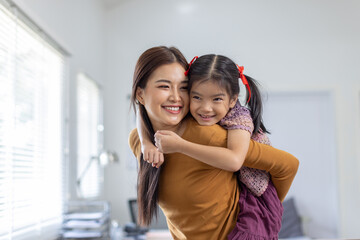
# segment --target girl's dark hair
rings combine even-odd
[[[188,64],[182,53],[176,47],[170,47],[161,46],[157,47],[154,47],[147,50],[140,56],[136,64],[134,73],[131,100],[131,104],[136,114],[136,106],[138,106],[140,118],[145,127],[145,131],[149,139],[153,141],[155,133],[147,113],[145,107],[136,100],[136,92],[138,88],[144,89],[146,86],[150,75],[159,67],[166,64],[178,63],[186,69],[188,68]],[[143,160],[143,155],[141,153],[138,177],[137,190],[138,214],[139,223],[146,226],[150,225],[151,221],[155,215],[157,218],[158,208],[158,183],[161,170],[161,165],[159,168],[155,168]]]
[[[189,83],[188,87],[189,91],[194,83],[194,82],[201,81],[213,81],[225,89],[231,98],[239,95],[240,90],[239,83],[239,71],[235,63],[230,59],[221,55],[209,54],[200,57],[192,64],[188,73]],[[245,75],[249,84],[251,92],[251,97],[248,105],[254,125],[254,129],[253,133],[257,133],[260,129],[265,133],[269,133],[265,127],[263,123],[262,116],[262,103],[260,90],[259,90],[257,81],[249,76]],[[245,98],[248,99],[248,91]]]

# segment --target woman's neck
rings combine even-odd
[[[186,128],[187,122],[187,118],[184,118],[179,124],[172,126],[154,126],[153,124],[154,130],[155,132],[159,130],[165,130],[172,131],[179,135],[180,137],[183,134]]]

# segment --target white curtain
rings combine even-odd
[[[0,239],[24,239],[25,235],[29,239],[49,239],[57,234],[62,218],[62,208],[64,200],[64,160],[63,149],[64,145],[63,130],[64,126],[63,103],[63,86],[66,76],[65,66],[66,60],[64,54],[54,48],[43,35],[21,19],[19,11],[15,7],[11,7],[4,2],[0,0]]]

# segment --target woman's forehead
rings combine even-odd
[[[149,80],[153,82],[166,81],[170,83],[182,82],[186,80],[187,80],[187,78],[184,73],[185,69],[178,63],[173,63],[169,64],[165,64],[159,67],[150,75]]]

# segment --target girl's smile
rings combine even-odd
[[[237,100],[237,97],[230,98],[230,97],[226,90],[210,79],[209,81],[199,81],[194,83],[190,92],[190,110],[192,115],[195,119],[200,125],[206,125],[210,126],[215,124],[225,117],[227,113],[235,104]]]

